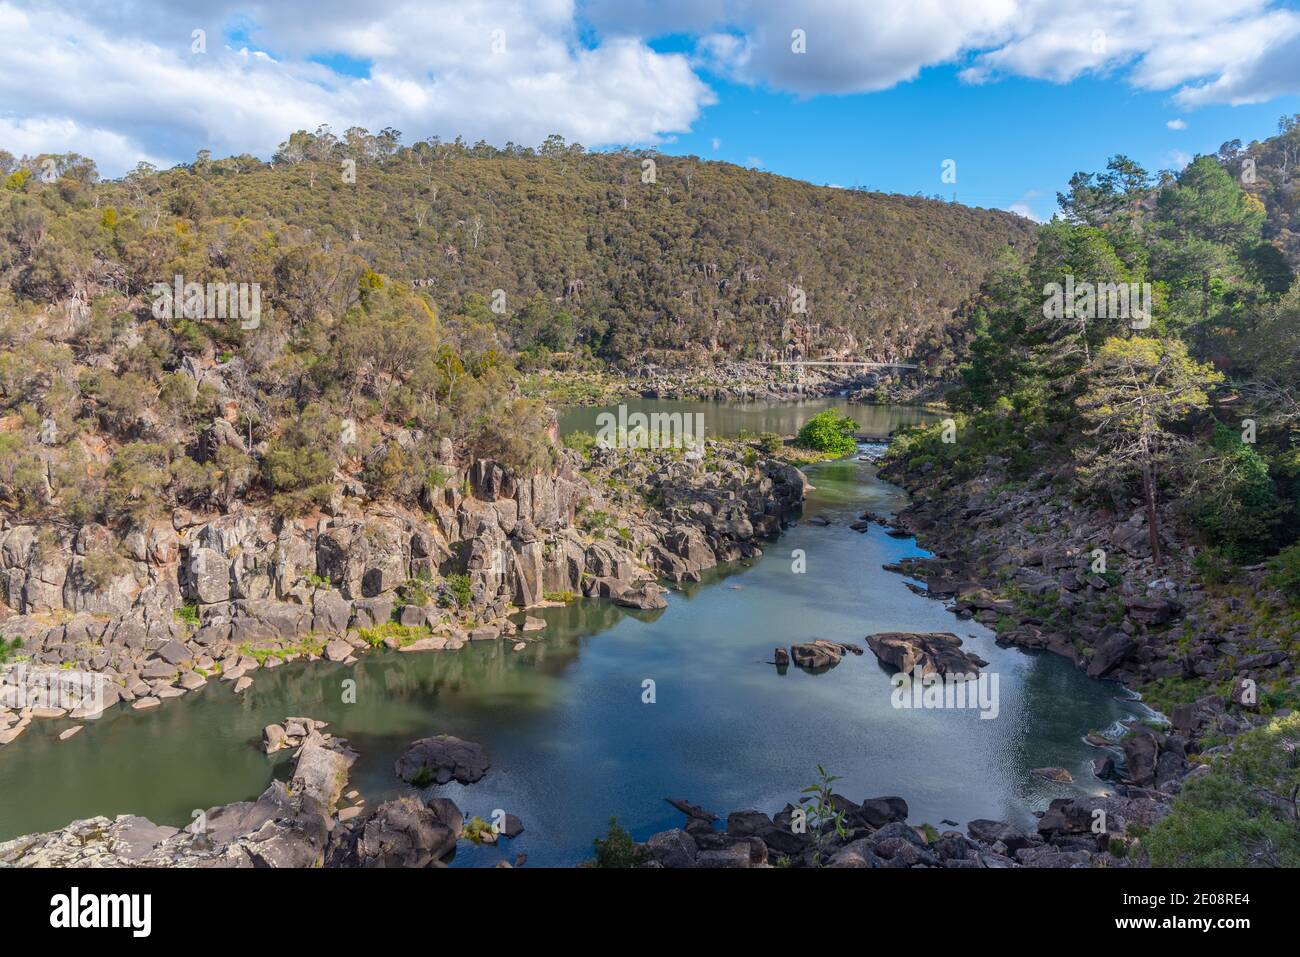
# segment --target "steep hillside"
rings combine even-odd
[[[46,301],[74,294],[90,299],[104,285],[139,293],[179,272],[189,280],[258,281],[271,308],[295,315],[340,309],[302,273],[305,258],[341,265],[354,258],[390,277],[418,284],[442,315],[482,298],[515,349],[588,347],[609,359],[656,349],[697,348],[737,355],[764,355],[792,341],[813,350],[840,349],[879,358],[905,357],[940,345],[955,308],[973,292],[1000,249],[1028,247],[1033,224],[1013,215],[925,199],[821,187],[727,164],[644,153],[588,153],[552,138],[539,150],[433,143],[398,149],[393,138],[351,131],[343,141],[323,132],[291,136],[270,165],[249,157],[198,161],[163,173],[140,169],[120,182],[96,183],[85,161],[55,156],[56,183],[41,182],[42,161],[0,201],[0,230],[12,244],[0,267],[17,293]]]

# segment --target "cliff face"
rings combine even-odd
[[[122,560],[105,570],[93,558],[109,531],[96,524],[56,533],[30,525],[11,526],[0,533],[0,581],[7,606],[0,630],[8,641],[22,640],[17,655],[31,668],[95,673],[106,678],[105,707],[124,699],[142,708],[201,686],[217,673],[243,691],[256,668],[320,654],[338,661],[381,641],[412,650],[454,650],[467,641],[515,634],[506,614],[557,597],[591,595],[640,609],[665,607],[656,578],[688,579],[720,561],[760,554],[758,540],[777,531],[784,517],[802,501],[804,484],[798,471],[776,462],[745,463],[739,448],[709,442],[708,461],[681,461],[671,452],[594,451],[590,464],[571,451],[555,472],[523,476],[483,458],[460,470],[422,514],[394,505],[341,496],[329,510],[300,519],[276,519],[270,512],[236,507],[223,514],[198,514],[184,509],[125,538]],[[0,710],[0,744],[14,739],[33,716],[61,716],[19,706]],[[611,491],[615,474],[641,492],[632,498]]]

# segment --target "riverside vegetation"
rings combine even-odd
[[[1078,174],[1060,200],[1063,214],[1041,229],[1035,254],[1024,262],[1005,261],[986,283],[974,313],[976,336],[959,384],[948,396],[951,420],[899,436],[891,447],[885,471],[916,496],[902,522],[939,555],[921,568],[931,592],[958,596],[958,606],[996,626],[1007,642],[1057,651],[1096,674],[1123,681],[1172,718],[1172,729],[1135,727],[1125,746],[1127,782],[1169,804],[1170,814],[1138,834],[1142,859],[1160,865],[1299,865],[1300,717],[1300,591],[1296,586],[1300,555],[1300,408],[1297,404],[1300,321],[1289,229],[1277,198],[1288,172],[1264,162],[1254,182],[1233,177],[1246,153],[1267,158],[1280,145],[1272,141],[1197,159],[1179,174],[1154,178],[1120,156],[1101,175]],[[1155,294],[1149,329],[1112,318],[1045,320],[1040,291],[1069,275],[1103,281],[1152,283]],[[1288,119],[1279,138],[1289,144],[1300,135]]]
[[[1031,836],[988,821],[955,838],[908,826],[893,797],[841,803],[835,829],[781,853],[787,862],[958,866],[1122,864],[1300,864],[1297,647],[1300,629],[1300,326],[1288,157],[1300,130],[1286,120],[1277,139],[1197,158],[1180,173],[1153,176],[1120,156],[1101,174],[1077,174],[1049,225],[935,201],[822,189],[692,158],[587,153],[551,137],[539,150],[429,141],[404,148],[395,130],[294,133],[271,162],[200,154],[191,165],[101,182],[86,157],[0,157],[0,497],[4,657],[35,666],[92,670],[109,679],[109,700],[150,708],[221,677],[242,690],[259,669],[304,656],[344,661],[376,644],[409,651],[451,650],[468,640],[519,636],[508,612],[582,594],[652,609],[663,602],[655,578],[687,579],[718,561],[753,555],[800,503],[805,485],[780,437],[740,444],[708,441],[701,463],[677,452],[561,447],[546,403],[526,395],[518,371],[599,370],[680,389],[661,363],[688,370],[692,391],[742,362],[757,376],[782,350],[918,362],[932,381],[949,378],[949,420],[897,436],[883,470],[916,498],[898,521],[937,555],[905,569],[1016,644],[1050,650],[1141,691],[1173,724],[1132,727],[1120,766],[1106,834],[1088,831],[1086,803],[1053,804]],[[712,814],[684,804],[691,825],[632,854],[668,865],[764,863],[783,818],[742,817],[719,838]],[[177,276],[196,283],[261,283],[265,308],[254,328],[197,310],[158,318],[153,288]],[[1043,309],[1048,287],[1075,282],[1151,284],[1150,316],[1097,315],[1096,304],[1050,319]],[[810,421],[798,441],[826,455],[852,452],[849,431],[834,415]],[[0,710],[0,743],[14,742],[40,713]],[[328,819],[300,805],[320,837],[303,863],[325,860]],[[796,288],[816,307],[817,326],[791,307]],[[658,182],[640,181],[641,159],[655,160]],[[357,163],[355,183],[338,176],[340,158]],[[288,798],[278,792],[262,801],[272,818]]]

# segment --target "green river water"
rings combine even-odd
[[[98,814],[140,813],[162,823],[186,824],[194,810],[254,797],[287,768],[288,753],[269,759],[256,748],[262,726],[296,714],[327,720],[362,753],[351,780],[372,804],[404,791],[391,766],[411,739],[446,732],[483,743],[493,765],[480,783],[440,788],[470,816],[505,810],[520,816],[526,832],[496,848],[461,844],[454,863],[481,866],[525,852],[531,865],[567,865],[582,861],[613,815],[639,839],[683,820],[662,798],[681,797],[723,813],[748,806],[775,812],[814,779],[818,762],[843,778],[835,788],[854,800],[893,793],[907,798],[913,823],[993,817],[1023,821],[1053,797],[1101,789],[1088,770],[1095,751],[1080,740],[1140,711],[1118,686],[1091,680],[1062,659],[997,647],[990,631],[909,590],[880,564],[923,553],[911,539],[893,539],[877,526],[860,535],[846,525],[865,509],[888,513],[905,502],[901,491],[877,479],[872,466],[855,458],[810,468],[813,491],[804,515],[824,514],[835,522],[826,527],[800,522],[770,544],[757,562],[732,564],[670,594],[666,610],[628,611],[597,600],[536,612],[549,623],[545,639],[516,654],[507,642],[475,643],[457,653],[371,654],[353,666],[304,661],[261,672],[243,697],[221,681],[148,712],[113,711],[64,743],[56,738],[69,722],[42,721],[0,752],[0,840]],[[868,652],[819,675],[769,665],[773,647],[818,637],[862,643],[864,635],[884,630],[955,631],[999,675],[999,714],[982,720],[977,710],[913,710],[892,707],[889,674]],[[823,400],[803,403],[629,403],[629,410],[700,411],[712,436],[769,430],[787,434],[822,407],[843,407],[872,435],[925,418],[921,411]],[[1032,779],[1028,769],[1046,765],[1067,767],[1075,786]],[[594,431],[598,409],[566,412],[561,428]],[[356,679],[357,703],[343,704],[342,681]],[[654,681],[655,703],[642,703],[645,679]],[[794,550],[802,550],[807,571],[793,572]]]

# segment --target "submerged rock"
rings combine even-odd
[[[1036,768],[1030,770],[1031,776],[1044,780],[1061,783],[1073,783],[1073,777],[1066,769],[1058,767],[1042,767]]]

